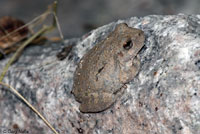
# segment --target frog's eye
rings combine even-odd
[[[124,45],[123,43],[123,48],[126,50],[128,50],[132,48],[133,44],[132,40],[128,40]]]

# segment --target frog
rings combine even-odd
[[[80,102],[79,110],[83,113],[96,113],[101,112],[111,107],[124,92],[124,89],[126,89],[126,84],[130,82],[138,74],[140,67],[140,58],[139,54],[138,54],[144,45],[145,36],[143,31],[139,29],[130,27],[125,23],[119,23],[114,29],[106,38],[98,43],[85,54],[80,60],[75,71],[74,76],[73,82],[72,93],[74,96],[76,101]]]

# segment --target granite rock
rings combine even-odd
[[[66,39],[64,43],[53,44],[49,43],[41,46],[33,46],[26,48],[23,54],[17,62],[11,66],[4,80],[4,82],[14,87],[32,104],[39,110],[56,129],[60,133],[65,134],[82,133],[105,134],[163,134],[196,134],[200,133],[200,15],[186,15],[180,14],[165,16],[153,15],[140,18],[134,17],[124,20],[120,20],[101,27],[86,34],[80,38],[72,39]],[[79,103],[75,101],[74,97],[71,93],[73,81],[73,76],[76,66],[80,59],[87,51],[104,38],[114,29],[115,25],[125,21],[129,26],[141,29],[145,32],[145,47],[140,51],[141,63],[141,67],[137,76],[129,83],[123,96],[110,108],[103,112],[90,114],[84,114],[79,111]],[[15,130],[19,128],[33,134],[39,133],[41,134],[52,133],[51,131],[37,115],[32,111],[16,96],[4,87],[0,86],[0,130]],[[66,58],[60,61],[56,56],[61,49],[70,45],[74,45]],[[10,57],[9,55],[6,59],[0,61],[1,70]]]

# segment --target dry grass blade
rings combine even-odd
[[[12,90],[12,92],[16,95],[21,99],[22,99],[24,103],[25,103],[39,116],[52,131],[56,134],[58,134],[58,133],[51,125],[36,109],[15,89],[11,86],[7,84],[2,82],[3,79],[8,70],[8,69],[13,62],[17,59],[19,55],[24,49],[27,45],[39,36],[40,36],[45,33],[50,31],[56,27],[56,25],[60,33],[61,38],[63,39],[62,33],[57,19],[56,12],[57,5],[57,1],[55,1],[52,7],[53,11],[51,11],[48,9],[45,13],[31,21],[32,22],[28,23],[25,25],[14,31],[13,32],[15,32],[21,29],[22,29],[31,23],[38,20],[40,16],[41,17],[43,21],[48,14],[53,14],[54,16],[53,24],[50,26],[43,26],[43,28],[39,30],[39,31],[34,34],[21,45],[14,54],[8,62],[4,68],[3,71],[0,76],[0,85],[7,87]],[[11,33],[10,33],[6,36],[11,36],[9,34],[13,34]]]
[[[44,26],[41,30],[36,33],[26,41],[19,47],[15,53],[8,62],[4,68],[0,76],[0,83],[2,81],[4,77],[7,72],[8,69],[12,63],[16,60],[18,56],[28,44],[32,41],[37,37],[49,29],[49,27]]]
[[[45,123],[55,134],[59,134],[52,126],[38,111],[22,96],[18,91],[11,86],[5,83],[1,82],[0,83],[0,84],[10,89],[11,89],[12,93],[13,91],[15,95],[16,95],[21,99],[22,99],[25,104],[26,104],[39,116]]]
[[[50,26],[43,26],[43,28],[39,30],[39,31],[34,34],[28,39],[19,47],[15,53],[8,62],[4,68],[0,76],[0,82],[2,81],[4,77],[8,70],[8,69],[11,65],[18,57],[19,55],[23,50],[26,46],[39,36],[45,33],[50,31],[56,27],[58,28],[60,35],[63,41],[63,36],[61,31],[60,26],[58,22],[56,14],[57,6],[57,1],[55,1],[53,5],[51,7],[52,8],[50,11],[50,8],[45,12],[42,15],[38,16],[42,18],[42,20],[46,18],[48,14],[53,14],[54,18],[53,20],[53,24]],[[22,26],[23,28],[38,20],[41,21],[37,16],[35,19],[23,26]],[[17,31],[22,28],[20,27],[21,28],[14,30]],[[8,34],[12,34],[15,31],[12,32]],[[6,35],[8,36],[10,35]]]

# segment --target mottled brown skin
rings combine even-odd
[[[129,27],[124,23],[122,23],[117,25],[114,31],[109,34],[107,38],[96,45],[87,53],[83,57],[80,61],[74,75],[74,81],[72,93],[73,93],[77,101],[81,103],[79,108],[81,112],[87,112],[85,113],[94,112],[99,112],[103,111],[111,106],[123,93],[124,85],[132,80],[137,74],[140,67],[140,61],[137,55],[139,51],[144,45],[144,34],[141,30]]]

